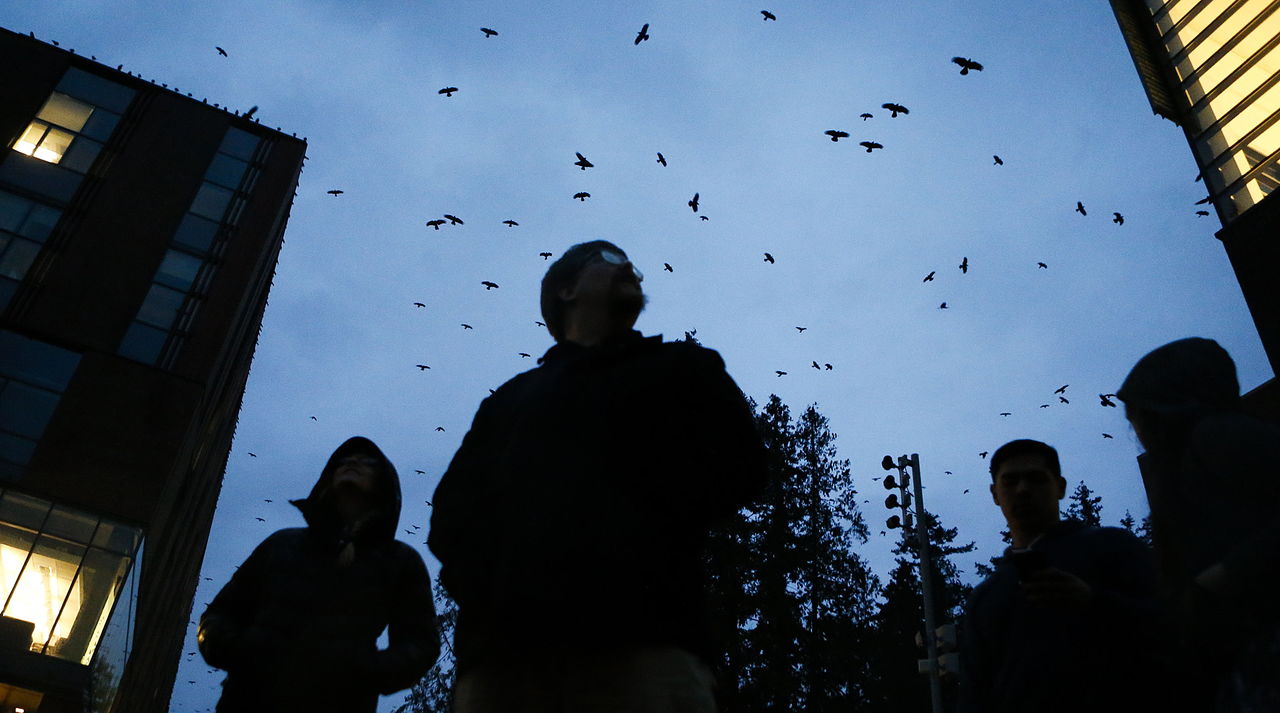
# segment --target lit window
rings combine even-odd
[[[14,149],[29,156],[55,164],[60,163],[75,137],[84,127],[95,107],[55,91],[14,145]]]

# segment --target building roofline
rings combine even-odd
[[[1181,126],[1185,126],[1185,107],[1176,77],[1164,51],[1150,12],[1141,0],[1109,0],[1153,112]]]

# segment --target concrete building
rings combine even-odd
[[[158,712],[168,708],[201,564],[261,320],[306,148],[306,142],[193,96],[18,33],[0,30],[0,366],[0,713],[85,711]]]
[[[1215,214],[1222,228],[1216,234],[1225,247],[1274,371],[1280,371],[1280,283],[1273,272],[1280,263],[1280,198],[1275,191],[1280,182],[1280,4],[1271,0],[1110,0],[1117,19],[1154,112],[1182,127],[1198,166],[1207,195],[1199,208]],[[1250,397],[1256,403],[1265,402],[1267,412],[1280,417],[1280,396],[1274,379]]]

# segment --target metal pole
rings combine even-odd
[[[903,460],[912,469],[914,477],[914,488],[917,517],[915,522],[918,546],[920,574],[923,598],[923,606],[926,628],[925,637],[929,667],[929,676],[932,709],[932,713],[942,713],[942,697],[936,636],[935,599],[933,589],[933,576],[929,541],[923,500],[919,458],[918,454],[912,454],[908,460],[904,455]]]

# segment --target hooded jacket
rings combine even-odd
[[[278,530],[259,545],[210,604],[199,622],[199,649],[209,665],[228,671],[217,710],[221,713],[249,710],[374,713],[378,696],[411,687],[434,663],[440,649],[430,581],[421,557],[410,546],[394,539],[401,508],[399,479],[393,466],[371,440],[356,436],[343,443],[329,459],[308,498],[290,501],[302,512],[307,527]],[[344,526],[335,505],[332,477],[340,459],[359,452],[378,458],[371,515],[353,526]],[[389,627],[389,647],[379,650],[376,639]]]
[[[460,605],[454,647],[460,672],[504,654],[547,649],[644,645],[675,646],[707,658],[710,640],[700,549],[712,521],[731,514],[762,490],[767,476],[764,448],[748,405],[716,352],[688,342],[667,342],[635,331],[589,349],[566,341],[550,348],[538,367],[508,381],[484,402],[434,495],[429,545],[442,564],[441,582]]]
[[[1162,424],[1160,444],[1138,458],[1151,509],[1155,545],[1167,594],[1180,620],[1175,623],[1188,647],[1207,659],[1221,661],[1250,639],[1280,626],[1280,610],[1274,602],[1280,587],[1280,427],[1248,415],[1239,410],[1239,389],[1234,363],[1223,348],[1210,339],[1190,338],[1166,344],[1139,360],[1116,394],[1129,406],[1154,414]],[[1209,593],[1195,583],[1196,576],[1219,563],[1226,572],[1225,590]]]

